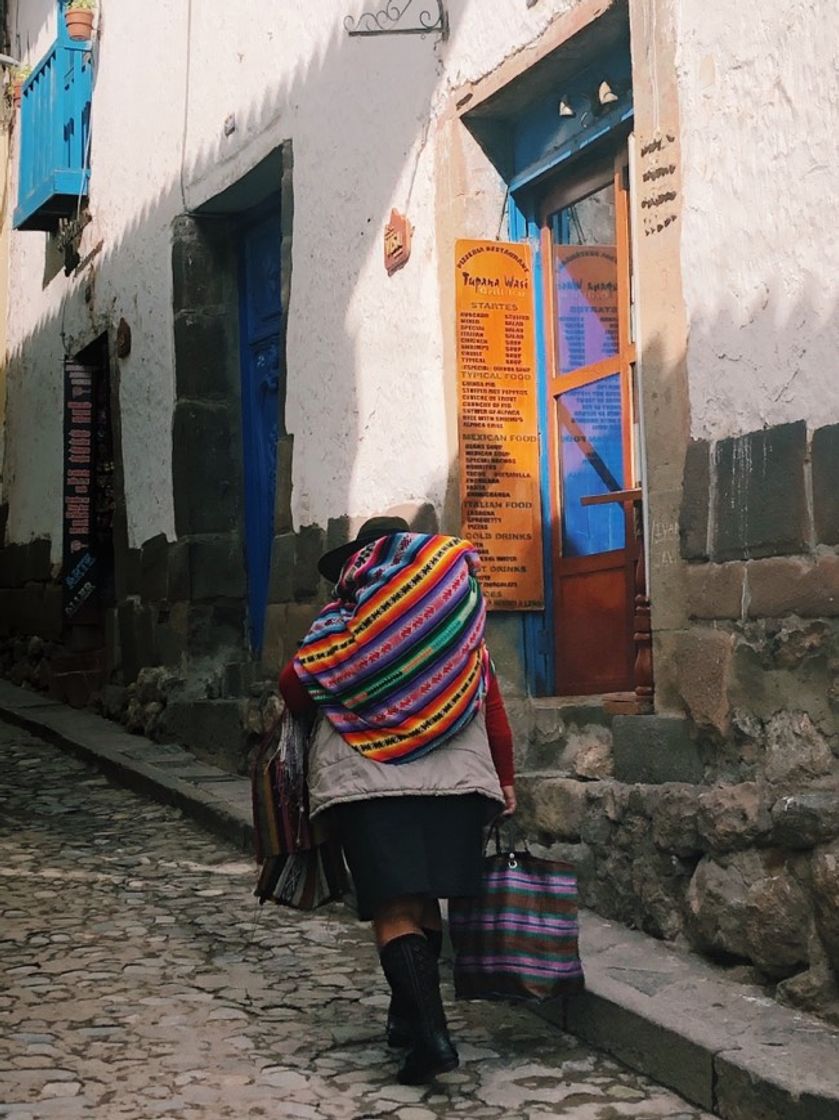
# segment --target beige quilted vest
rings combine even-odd
[[[450,795],[478,793],[503,804],[503,797],[488,745],[484,712],[480,711],[460,733],[425,756],[401,765],[379,763],[365,758],[347,744],[324,717],[320,718],[309,749],[308,778],[311,817],[336,804],[371,798],[412,795]]]

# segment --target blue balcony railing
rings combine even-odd
[[[86,196],[89,176],[89,131],[93,79],[90,43],[71,41],[61,26],[58,39],[28,78],[22,89],[20,124],[21,131],[18,205],[13,215],[13,227],[19,230],[56,230],[59,218],[75,215],[80,197]]]

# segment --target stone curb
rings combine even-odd
[[[203,827],[248,853],[254,853],[254,841],[249,780],[200,762],[191,752],[173,744],[160,744],[126,732],[113,722],[86,711],[75,710],[37,693],[0,681],[0,719],[32,732],[92,765],[116,783],[159,802],[176,807]]]
[[[645,935],[584,912],[581,916],[581,948],[587,979],[586,993],[576,998],[540,1006],[536,1013],[726,1120],[839,1120],[839,1032],[813,1017],[779,1005],[758,988],[729,982],[720,969]],[[104,718],[71,708],[0,680],[0,718],[49,741],[92,765],[117,783],[160,802],[176,807],[203,827],[247,852],[253,851],[249,780],[206,765],[177,745],[159,744],[128,733]]]

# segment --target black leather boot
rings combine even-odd
[[[400,1003],[408,1012],[413,1035],[413,1043],[399,1072],[398,1079],[401,1084],[415,1085],[427,1083],[438,1075],[455,1069],[459,1063],[459,1058],[449,1036],[439,988],[439,975],[436,958],[425,936],[418,934],[407,934],[388,942],[379,953],[382,966],[389,983]]]
[[[396,1049],[410,1047],[413,1041],[413,1036],[408,1009],[403,1006],[396,992],[392,992],[392,996],[387,1016],[386,1027],[386,1040],[389,1047]],[[443,936],[441,930],[423,927],[423,932],[435,958],[439,960],[442,947]]]

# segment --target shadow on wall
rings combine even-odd
[[[786,364],[761,372],[748,352],[735,350],[744,323],[760,314],[759,307],[750,314],[732,298],[691,323],[688,351],[671,360],[664,356],[669,350],[655,338],[643,342],[644,414],[651,523],[648,543],[654,575],[650,592],[655,610],[664,596],[681,594],[668,588],[667,571],[678,569],[683,558],[693,564],[812,554],[819,545],[839,545],[835,500],[830,496],[822,468],[813,458],[815,432],[839,423],[839,388],[822,356],[839,346],[839,302],[827,317],[813,309],[821,302],[808,284],[803,283],[798,295],[770,322],[764,312],[763,348],[784,357]],[[675,469],[684,482],[684,497],[678,521],[662,521],[656,498],[666,490],[657,477]],[[686,390],[686,369],[693,410],[701,403],[700,435],[693,438],[688,430],[674,430],[673,415],[680,413],[679,399]],[[674,620],[688,618],[677,603]],[[716,281],[724,290],[727,277],[719,276]],[[742,363],[742,378],[733,376]]]
[[[735,353],[739,330],[762,310],[724,301],[710,317],[693,320],[687,357],[668,365],[655,338],[644,346],[645,414],[649,484],[649,552],[655,652],[656,709],[660,714],[688,715],[707,747],[706,781],[752,780],[754,743],[792,714],[839,751],[839,407],[839,395],[821,356],[839,344],[839,305],[827,316],[816,312],[819,293],[804,282],[798,294],[772,322],[772,337],[764,335],[762,346],[786,356],[787,366],[760,373],[748,352]],[[668,426],[672,400],[680,391],[685,361],[691,378],[691,400],[703,400],[704,427],[718,436],[692,439]],[[658,471],[672,479],[676,466],[683,486],[677,495],[657,483]],[[732,362],[743,363],[744,381],[732,379]],[[724,379],[709,357],[712,353],[728,372]]]
[[[687,360],[691,377],[691,397],[702,409],[700,436],[689,441],[684,473],[685,495],[680,528],[682,557],[693,563],[756,560],[776,556],[813,555],[821,548],[839,545],[839,502],[829,466],[836,452],[834,425],[839,424],[839,388],[824,355],[835,354],[839,341],[839,305],[827,316],[815,313],[816,291],[804,285],[800,293],[770,325],[764,312],[763,348],[780,356],[777,364],[765,371],[738,341],[744,324],[760,314],[744,313],[742,307],[722,306],[710,317],[693,322]],[[652,394],[658,428],[666,420],[668,397],[666,383]]]
[[[318,444],[321,417],[341,438],[324,438],[319,484],[331,491],[333,508],[346,509],[363,417],[357,389],[358,333],[347,325],[357,320],[352,306],[366,262],[380,251],[380,237],[398,184],[403,182],[438,82],[434,42],[412,38],[393,49],[391,39],[352,40],[338,24],[323,52],[285,80],[267,86],[259,100],[237,110],[239,134],[258,138],[294,136],[298,163],[309,134],[296,132],[302,111],[334,121],[336,105],[356,114],[354,128],[375,140],[375,175],[365,175],[373,157],[370,150],[342,151],[340,168],[323,152],[323,178],[335,184],[316,217],[297,187],[297,209],[305,218],[295,231],[290,330],[295,332],[317,285],[323,286],[323,232],[336,232],[339,262],[328,273],[328,297],[306,344],[307,367],[289,369],[289,393],[313,403],[296,411],[300,422],[293,434],[299,443]],[[25,540],[32,532],[17,505],[52,510],[51,524],[60,524],[62,356],[77,353],[103,332],[112,332],[121,313],[131,320],[135,338],[133,355],[113,370],[122,448],[117,474],[128,500],[116,549],[126,572],[125,595],[142,595],[140,547],[151,527],[168,531],[171,482],[149,448],[171,445],[173,370],[167,371],[165,382],[150,384],[143,371],[143,338],[170,333],[171,301],[164,319],[147,318],[147,303],[137,308],[137,275],[158,277],[169,292],[171,225],[183,211],[182,189],[195,198],[230,159],[223,139],[203,147],[181,176],[162,184],[122,234],[80,269],[79,283],[13,352],[9,367],[6,478],[10,499],[10,539]],[[298,632],[322,590],[311,574],[317,552],[348,534],[350,525],[337,521],[295,536],[288,566],[295,573],[274,631]],[[657,359],[652,344],[645,365],[648,431],[665,432],[681,384]],[[661,574],[678,567],[678,546],[653,534],[653,608],[671,593]],[[740,316],[722,307],[711,321],[692,324],[692,340],[733,337]],[[780,343],[794,326],[813,319],[806,291],[776,328]],[[684,457],[687,436],[648,448],[653,478],[658,456]],[[835,315],[812,332],[822,351],[839,333]],[[789,394],[808,384],[806,353],[801,355],[802,371],[790,370]],[[817,415],[813,399],[787,402],[789,416]],[[139,519],[134,508],[138,494],[157,516]],[[450,6],[453,35],[469,3]],[[239,458],[238,432],[230,435],[230,462]],[[328,394],[317,402],[311,389],[318,384],[328,384]],[[33,462],[49,464],[43,473],[32,469]],[[229,485],[231,478],[220,471],[219,484]],[[266,139],[253,162],[271,147]],[[241,514],[241,483],[235,478]],[[53,542],[53,560],[61,549]]]
[[[10,42],[12,56],[33,66],[36,60],[31,57],[32,51],[36,49],[39,36],[55,18],[56,8],[56,0],[6,0],[2,7],[5,11],[9,26],[18,28],[21,22],[20,15],[24,13],[28,30],[22,34],[18,32],[11,35]]]
[[[310,405],[296,410],[301,421],[292,434],[299,444],[317,445],[321,423],[341,437],[323,440],[318,490],[329,489],[332,509],[347,510],[361,422],[357,385],[358,334],[366,328],[351,308],[363,268],[381,249],[382,232],[398,185],[410,174],[440,75],[433,38],[350,40],[339,22],[323,51],[284,80],[267,85],[258,101],[237,108],[237,134],[252,139],[237,157],[244,173],[274,147],[292,136],[297,160],[302,164],[307,143],[317,143],[322,159],[321,180],[335,184],[316,215],[296,182],[296,211],[290,303],[290,333],[298,332],[294,353],[304,352],[296,322],[307,314],[314,289],[321,290],[316,323],[305,340],[306,367],[288,369],[288,392]],[[172,226],[184,212],[184,200],[205,202],[207,184],[230,185],[217,178],[231,157],[222,137],[202,147],[177,176],[159,184],[117,239],[98,246],[96,174],[108,170],[101,146],[94,154],[91,210],[95,218],[81,245],[82,260],[73,285],[10,354],[4,479],[9,502],[8,539],[23,542],[32,536],[32,515],[60,530],[64,356],[73,356],[105,332],[111,337],[112,393],[117,441],[115,543],[118,585],[122,598],[144,598],[143,546],[156,528],[171,536],[171,477],[166,468],[172,449],[172,402],[176,378],[173,369],[144,371],[143,341],[167,335],[172,353]],[[270,634],[278,661],[285,655],[281,638],[288,633],[291,648],[324,589],[312,575],[316,554],[342,539],[351,529],[341,517],[327,527],[310,526],[290,539],[292,579]],[[173,600],[171,564],[165,589],[167,634],[184,644],[202,627],[213,631],[201,651],[237,636],[240,656],[244,643],[243,593],[232,613],[225,602],[220,620],[210,596],[195,588],[192,554],[185,557],[190,588],[184,601]],[[222,491],[234,485],[240,534],[238,584],[243,584],[241,446],[238,422],[231,424],[220,457],[205,464]],[[303,130],[300,121],[337,120],[335,106],[355,115],[354,129],[376,145],[342,150]],[[130,680],[141,667],[162,660],[146,614],[132,621]],[[133,350],[129,359],[116,360],[114,341],[117,322],[124,315],[133,329]],[[61,633],[54,595],[48,607],[43,594],[33,615],[50,614],[36,629],[50,638]],[[144,111],[140,104],[120,106],[121,128],[131,131],[130,113]],[[324,235],[335,238],[332,267],[324,267]],[[25,557],[16,566],[19,588],[33,574]],[[106,109],[94,104],[94,133],[99,119],[101,138]],[[140,291],[139,277],[149,278],[153,293]],[[60,558],[61,541],[52,540],[52,561]],[[157,603],[144,603],[142,610],[158,617]],[[207,369],[207,399],[212,401],[212,370]],[[312,392],[316,385],[329,386],[321,400]],[[207,355],[207,362],[230,360],[228,355]],[[46,287],[68,288],[62,276]],[[452,11],[453,32],[460,17]],[[282,400],[278,428],[283,431]]]

